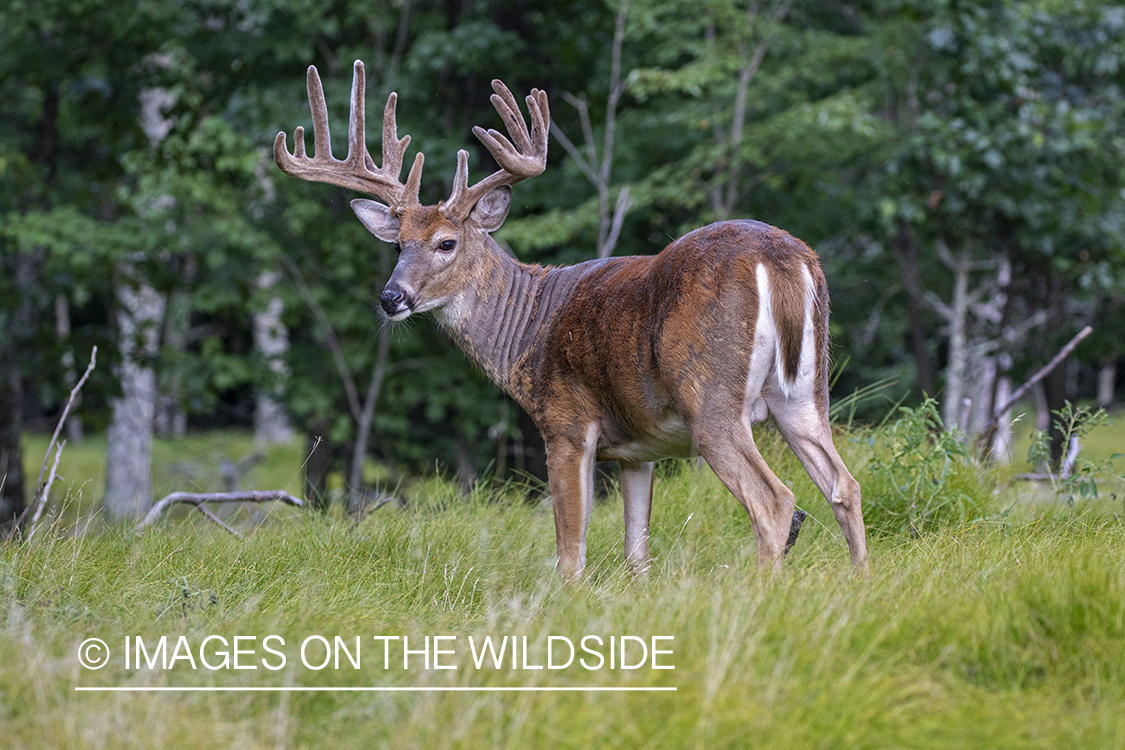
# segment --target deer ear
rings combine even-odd
[[[492,189],[479,200],[472,210],[469,217],[479,228],[486,232],[492,232],[499,228],[505,220],[509,212],[512,191],[510,186],[505,185]]]
[[[354,199],[350,204],[357,217],[372,234],[381,240],[388,242],[394,242],[398,240],[400,228],[400,222],[398,218],[393,216],[387,206],[374,201],[363,199]]]

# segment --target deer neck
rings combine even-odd
[[[525,359],[525,355],[542,340],[541,334],[553,308],[541,311],[546,271],[540,266],[523,264],[508,256],[490,237],[485,237],[486,252],[480,263],[476,263],[467,284],[443,306],[435,311],[436,320],[460,348],[496,383],[519,401],[522,395],[513,389],[513,370]]]

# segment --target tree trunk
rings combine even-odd
[[[1115,357],[1108,357],[1103,361],[1098,373],[1097,403],[1101,406],[1105,407],[1109,405],[1113,402],[1115,393],[1115,385],[1117,374],[1117,363]]]
[[[38,277],[45,253],[41,248],[31,252],[16,252],[12,270],[16,288],[21,290],[20,302],[9,319],[0,319],[0,416],[0,492],[0,527],[14,522],[25,509],[25,480],[23,471],[21,438],[25,395],[23,373],[20,364],[20,350],[31,340],[35,326],[37,295],[41,293]]]
[[[7,527],[24,512],[25,505],[25,492],[22,462],[22,449],[20,440],[22,423],[22,378],[14,355],[13,346],[7,345],[0,360],[4,361],[0,373],[0,484],[0,529]]]
[[[1048,301],[1050,311],[1044,341],[1056,341],[1067,325],[1066,316],[1066,292],[1061,279],[1056,276],[1050,279]],[[1050,372],[1043,381],[1048,411],[1052,413],[1062,409],[1068,399],[1067,376],[1067,367],[1059,366]],[[1058,467],[1066,449],[1062,432],[1056,424],[1052,416],[1050,427],[1050,453],[1052,471]],[[1048,359],[1051,353],[1048,349],[1044,354]]]
[[[287,330],[282,320],[284,305],[280,297],[272,295],[265,309],[253,312],[252,317],[255,345],[269,371],[265,386],[257,389],[254,418],[255,444],[260,447],[272,444],[289,442],[295,433],[280,399],[283,389],[283,383],[288,373],[285,360],[288,353],[289,343]],[[259,289],[271,290],[280,278],[280,272],[268,271],[259,275],[255,281]]]
[[[1001,415],[992,438],[991,453],[993,460],[1002,463],[1008,463],[1010,459],[1011,442],[1013,437],[1012,422],[1012,413],[1010,409]],[[1012,380],[1006,375],[1000,375],[995,391],[995,405],[1001,405],[1007,402],[1012,394]]]
[[[959,428],[963,399],[966,392],[965,379],[967,360],[968,287],[970,270],[967,255],[967,249],[962,249],[960,263],[955,263],[952,269],[955,275],[953,297],[950,304],[951,315],[948,321],[949,327],[949,348],[946,387],[943,402],[943,418],[946,431]]]
[[[157,395],[156,378],[151,362],[157,351],[158,327],[163,314],[164,298],[138,276],[133,260],[120,263],[116,280],[117,318],[121,362],[119,373],[122,394],[111,403],[112,415],[107,435],[107,462],[105,495],[103,501],[106,517],[112,521],[142,517],[152,503],[151,470],[151,457],[154,415]]]
[[[327,423],[322,423],[316,431],[321,434],[309,433],[307,437],[307,457],[305,465],[305,484],[304,499],[313,510],[326,511],[328,507],[328,476],[330,472],[332,463],[332,452],[331,445],[325,435]]]
[[[924,394],[931,396],[935,395],[933,375],[933,367],[926,349],[927,336],[923,319],[923,304],[921,286],[913,235],[909,225],[903,223],[900,227],[899,235],[895,244],[895,256],[900,268],[907,293],[907,307],[918,386]]]
[[[1051,423],[1051,416],[1044,386],[1042,382],[1035,384],[1032,390],[1036,407],[1036,429],[1042,432],[1050,429]]]
[[[180,370],[180,363],[187,347],[187,339],[191,315],[191,295],[188,288],[194,280],[196,263],[194,254],[189,253],[182,257],[180,269],[180,286],[169,294],[164,319],[163,348],[171,356],[164,362],[171,365],[165,376],[161,378],[161,392],[159,396],[155,421],[155,431],[163,437],[182,438],[186,433],[186,415],[183,408],[182,377]]]

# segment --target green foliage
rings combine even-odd
[[[289,179],[273,166],[269,147],[277,130],[309,125],[303,70],[316,63],[323,78],[338,157],[343,154],[352,59],[367,61],[368,147],[378,153],[378,110],[389,91],[399,91],[398,126],[427,157],[421,197],[432,204],[446,195],[458,147],[469,149],[474,179],[493,168],[470,127],[500,125],[487,99],[494,76],[523,92],[536,85],[550,92],[553,122],[580,144],[583,124],[562,93],[586,96],[594,141],[602,139],[617,2],[352,3],[254,2],[127,3],[122,0],[7,4],[0,39],[0,346],[13,353],[40,411],[52,412],[68,390],[64,354],[80,360],[96,342],[104,362],[87,386],[82,416],[97,427],[115,390],[114,289],[119,262],[138,259],[143,279],[176,301],[161,331],[184,330],[183,342],[167,334],[155,364],[166,396],[173,391],[199,427],[247,420],[255,390],[278,387],[299,428],[343,446],[355,437],[345,389],[325,342],[334,335],[358,391],[370,380],[381,325],[376,299],[388,272],[384,247],[353,220],[343,191]],[[1120,351],[1123,244],[1125,28],[1120,8],[1096,3],[862,3],[631,0],[620,63],[625,89],[617,108],[612,195],[627,185],[632,199],[616,253],[653,254],[685,231],[720,216],[761,219],[790,231],[818,249],[831,285],[837,354],[853,358],[836,391],[863,394],[869,384],[895,378],[889,399],[918,399],[896,241],[905,230],[915,237],[925,290],[946,298],[952,281],[933,250],[937,237],[985,262],[1002,253],[1014,264],[1009,319],[1030,319],[1043,308],[1043,284],[1054,281],[1082,315],[1100,317],[1086,360]],[[453,463],[460,443],[479,471],[492,459],[504,400],[427,321],[394,331],[371,444],[373,454],[410,472]],[[555,142],[546,175],[518,186],[509,220],[497,236],[523,260],[559,265],[592,257],[598,228],[595,189]],[[254,349],[249,317],[275,296],[283,300],[291,344],[285,375],[269,374]],[[730,149],[738,77],[762,48],[747,90],[740,148]],[[1067,332],[1054,331],[1041,347],[1008,347],[1017,377]],[[922,311],[923,350],[941,369],[940,320]],[[57,339],[52,312],[59,298],[70,306],[71,339]],[[873,418],[883,406],[856,399],[846,411],[850,419]],[[276,287],[263,291],[255,282],[270,271],[282,273]],[[720,200],[735,171],[732,205]]]
[[[985,509],[990,493],[989,481],[979,470],[963,436],[955,431],[944,431],[936,400],[927,399],[917,408],[900,407],[900,417],[884,429],[871,431],[862,438],[870,448],[870,459],[859,477],[863,490],[865,523],[874,532],[920,534],[937,528],[961,525],[979,515]]]
[[[1066,476],[1048,470],[1047,475],[1056,495],[1072,504],[1079,499],[1094,499],[1099,497],[1098,483],[1122,477],[1115,472],[1113,461],[1125,455],[1118,452],[1108,459],[1088,460],[1079,453]],[[1053,412],[1056,431],[1060,434],[1065,454],[1073,441],[1081,441],[1093,430],[1110,423],[1109,414],[1103,408],[1091,409],[1086,406],[1075,406],[1067,401],[1062,409]],[[1050,447],[1051,441],[1051,432],[1035,430],[1028,451],[1028,460],[1033,466],[1050,468],[1052,464]]]

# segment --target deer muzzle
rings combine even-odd
[[[410,315],[414,306],[412,296],[402,289],[396,286],[391,282],[380,296],[380,305],[385,313],[393,320],[401,320]]]

